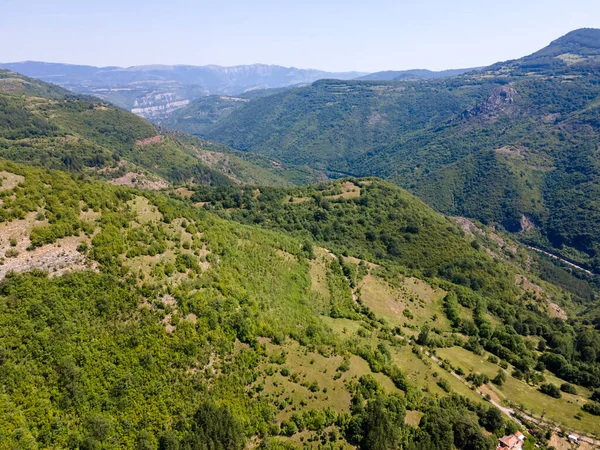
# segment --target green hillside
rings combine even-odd
[[[160,133],[154,125],[130,113],[112,106],[96,98],[76,96],[63,89],[3,70],[0,73],[0,156],[15,161],[52,168],[83,172],[89,175],[113,179],[118,183],[131,184],[132,177],[136,180],[133,184],[147,188],[163,187],[169,184],[195,183],[213,185],[246,182],[266,184],[290,184],[276,172],[284,170],[260,167],[235,155],[224,155],[225,147],[197,139]]]
[[[224,119],[234,111],[242,107],[247,103],[253,100],[283,92],[291,88],[275,88],[271,89],[254,90],[235,96],[212,95],[199,98],[192,101],[186,106],[172,112],[167,118],[160,121],[160,124],[168,128],[176,129],[192,135],[201,135],[214,124]]]
[[[600,439],[600,276],[522,244],[542,247],[595,270],[599,263],[598,150],[600,146],[599,31],[579,29],[531,56],[454,78],[425,81],[385,82],[324,80],[302,88],[245,95],[242,107],[231,106],[239,100],[210,98],[191,106],[196,112],[183,127],[196,127],[219,144],[153,124],[97,99],[72,95],[60,88],[0,70],[0,449],[240,450],[245,449],[494,450],[500,436],[523,431],[526,450],[567,444],[558,437],[574,432],[585,438]]]
[[[530,56],[448,79],[404,82],[320,81],[309,86],[250,101],[227,114],[217,115],[212,124],[203,126],[198,134],[253,154],[261,154],[288,164],[305,164],[333,178],[341,176],[378,176],[410,189],[443,213],[472,217],[519,234],[514,236],[599,272],[600,268],[599,250],[598,167],[597,147],[600,143],[600,30],[584,29],[570,33]]]
[[[578,388],[577,401],[586,404],[590,389],[600,384],[595,350],[600,344],[587,310],[596,302],[591,286],[481,227],[467,232],[400,189],[375,179],[348,181],[303,188],[196,187],[191,200],[78,178],[72,174],[0,162],[2,185],[0,192],[0,280],[0,438],[2,448],[242,448],[246,442],[265,447],[404,448],[495,448],[495,437],[514,430],[516,425],[483,400],[465,376],[457,379],[450,371],[469,370],[461,349],[472,355],[493,353],[519,371],[498,395],[519,403],[510,392],[516,387],[537,400],[541,362]],[[589,434],[594,433],[594,416],[576,408],[580,421],[565,416],[557,422]],[[440,368],[424,353],[421,347],[453,349]],[[560,319],[547,320],[554,311],[545,296],[549,295],[569,314],[569,324]],[[545,351],[531,346],[535,341],[547,342]]]

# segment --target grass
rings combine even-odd
[[[422,417],[423,417],[423,413],[419,411],[415,411],[407,410],[404,422],[409,425],[416,427],[418,427],[419,424]]]
[[[259,368],[261,374],[255,385],[264,384],[264,393],[268,395],[280,411],[277,416],[277,420],[285,420],[296,412],[309,409],[321,409],[332,408],[339,412],[349,411],[351,397],[344,384],[351,380],[356,380],[362,375],[371,374],[386,392],[396,392],[397,389],[388,377],[379,373],[372,374],[366,361],[354,355],[350,356],[350,367],[348,371],[341,373],[341,377],[335,380],[337,369],[345,359],[340,355],[326,357],[318,353],[309,351],[293,340],[283,345],[267,344],[267,354],[272,355],[279,355],[283,350],[287,355],[284,364],[278,364],[270,362],[261,364]],[[315,382],[319,389],[312,393],[308,386]],[[282,374],[282,370],[288,371],[288,375]],[[307,404],[302,406],[302,401]]]
[[[471,400],[481,402],[482,398],[451,374],[447,372],[429,359],[421,360],[413,353],[410,346],[406,346],[399,348],[395,348],[392,352],[393,362],[397,364],[404,372],[410,381],[416,384],[421,390],[429,392],[434,395],[443,396],[447,393],[436,384],[441,379],[446,380],[453,391],[470,399]]]
[[[18,175],[5,171],[0,171],[0,191],[5,190],[11,190],[24,181],[24,176]]]
[[[152,205],[147,198],[141,196],[137,196],[128,202],[127,203],[136,214],[136,218],[139,223],[146,223],[151,222],[155,223],[159,222],[162,218],[162,214],[158,211],[156,206]]]
[[[541,393],[537,388],[510,376],[510,366],[505,383],[501,388],[490,384],[490,388],[497,394],[500,399],[505,399],[515,405],[525,405],[526,410],[536,417],[540,417],[543,411],[546,411],[545,418],[558,424],[568,430],[576,430],[582,433],[600,435],[600,422],[598,418],[582,411],[581,407],[587,400],[585,396],[590,392],[577,385],[578,395],[562,393],[562,398],[556,399]],[[493,379],[500,367],[487,361],[487,356],[479,356],[460,347],[451,347],[453,348],[438,349],[437,354],[442,358],[447,359],[456,367],[461,367],[467,373],[471,371],[482,373]],[[563,381],[545,371],[546,381],[558,385],[562,385]],[[581,414],[581,419],[576,419],[575,414]]]
[[[326,250],[318,248],[315,251],[315,259],[311,260],[310,263],[309,274],[311,278],[311,301],[313,309],[324,314],[329,313],[328,308],[330,304],[331,296],[328,285],[327,278],[327,271],[326,262],[329,256]]]
[[[350,337],[356,334],[361,327],[361,323],[355,320],[340,318],[333,318],[326,316],[322,316],[321,318],[324,323],[331,328],[334,333],[346,337]]]
[[[360,187],[349,181],[347,181],[341,184],[342,193],[338,194],[330,195],[324,197],[330,199],[348,199],[359,198],[361,190]]]
[[[419,327],[426,323],[443,331],[450,331],[450,326],[441,308],[441,300],[445,294],[443,290],[433,288],[423,281],[412,278],[405,278],[399,288],[394,287],[384,280],[371,274],[364,277],[360,283],[361,299],[377,316],[383,318],[390,324],[396,326],[409,325]],[[404,314],[405,309],[411,312],[409,316]]]

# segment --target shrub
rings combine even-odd
[[[467,376],[466,380],[472,382],[475,387],[480,387],[480,386],[489,382],[489,378],[486,375],[478,373],[472,373]]]
[[[18,256],[19,255],[19,251],[13,248],[8,248],[10,249],[6,250],[5,255],[6,258],[13,258]]]
[[[557,386],[550,383],[545,383],[547,384],[542,384],[540,387],[540,391],[545,394],[555,398],[560,398],[561,394],[560,390]]]
[[[503,370],[499,370],[497,374],[492,381],[492,383],[497,384],[495,385],[502,386],[505,382],[506,380],[506,376]]]
[[[560,390],[567,393],[575,395],[577,394],[577,392],[576,388],[572,385],[568,383],[564,383],[560,385]]]
[[[492,355],[491,354],[488,358],[488,361],[493,364],[496,364],[500,361],[499,360],[496,356]]]
[[[584,404],[582,408],[585,411],[593,415],[600,416],[600,403],[596,402],[589,402],[585,404]]]
[[[451,391],[451,387],[448,381],[444,379],[440,379],[437,383],[438,386],[446,392],[448,393]]]
[[[337,368],[337,371],[342,372],[347,372],[350,368],[350,360],[345,358],[341,365]]]

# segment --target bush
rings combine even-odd
[[[478,373],[472,373],[467,376],[466,380],[472,382],[475,387],[480,387],[480,386],[489,382],[489,378],[486,375]]]
[[[600,416],[600,403],[596,402],[589,402],[585,404],[584,404],[582,408],[585,411],[593,415]]]
[[[506,380],[506,376],[503,370],[499,370],[497,374],[492,381],[492,383],[497,384],[495,385],[502,386],[505,382]]]
[[[567,393],[575,395],[577,394],[577,392],[576,388],[572,385],[568,383],[564,383],[560,385],[560,390]]]
[[[281,433],[286,436],[291,436],[297,433],[298,431],[298,427],[294,421],[292,420],[287,420],[281,423]]]
[[[313,381],[308,387],[308,389],[312,392],[318,392],[320,389],[318,383],[315,381]]]
[[[13,248],[8,248],[10,249],[6,250],[5,255],[6,258],[13,258],[18,256],[19,255],[19,251]]]
[[[337,371],[342,372],[347,372],[350,368],[350,360],[345,358],[341,365],[337,368]]]
[[[545,383],[547,384],[542,384],[540,387],[540,391],[545,394],[555,398],[560,398],[561,394],[560,390],[557,386],[550,383]]]
[[[444,379],[440,379],[437,383],[438,386],[446,392],[448,393],[451,391],[451,387],[448,381]]]

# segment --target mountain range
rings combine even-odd
[[[597,273],[600,120],[600,30],[577,30],[532,56],[447,78],[396,81],[320,80],[308,86],[203,97],[182,110],[181,130],[194,126],[200,137],[178,131],[178,113],[158,126],[97,96],[83,95],[9,70],[0,70],[0,448],[215,450],[318,448],[372,450],[495,450],[500,439],[524,439],[526,448],[568,447],[564,435],[576,431],[581,442],[596,444],[600,411],[600,278]]]
[[[0,63],[0,67],[64,87],[76,93],[93,95],[127,109],[143,117],[156,119],[166,117],[173,111],[200,97],[213,94],[234,95],[257,89],[276,88],[309,83],[322,78],[351,79],[365,74],[358,72],[335,73],[309,69],[301,69],[261,64],[226,67],[213,65],[205,66],[177,65],[153,65],[126,67],[100,67],[28,61],[13,63]]]
[[[405,81],[322,80],[307,86],[242,101],[204,99],[176,112],[165,124],[252,154],[260,154],[287,164],[309,166],[328,176],[380,176],[408,188],[445,213],[472,217],[516,233],[519,238],[600,271],[599,235],[600,211],[597,205],[599,128],[600,30],[582,29],[570,33],[534,54],[449,78]]]

